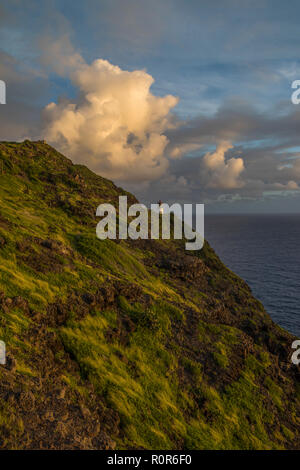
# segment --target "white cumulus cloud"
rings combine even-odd
[[[206,186],[211,188],[228,189],[234,189],[243,187],[244,183],[241,178],[241,174],[244,170],[244,162],[242,158],[231,158],[226,161],[225,156],[226,152],[233,147],[230,143],[225,141],[219,144],[215,152],[205,154],[202,161],[202,165],[205,176]]]
[[[133,182],[151,181],[161,177],[166,171],[169,165],[165,150],[169,140],[163,133],[174,126],[171,110],[179,100],[171,95],[160,97],[152,95],[150,88],[154,80],[145,70],[125,71],[105,60],[98,59],[89,65],[76,57],[74,69],[70,71],[70,79],[79,92],[78,100],[48,104],[44,110],[45,122],[44,136],[48,142],[56,146],[75,162],[82,163],[101,175],[120,181]]]

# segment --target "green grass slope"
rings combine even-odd
[[[0,366],[0,448],[7,449],[273,449],[299,448],[300,401],[299,370],[290,362],[292,336],[274,324],[245,283],[224,266],[207,243],[200,252],[186,252],[182,241],[139,240],[101,241],[96,238],[96,207],[103,202],[118,203],[118,195],[127,195],[130,204],[136,202],[135,198],[109,181],[70,161],[44,142],[26,142],[0,144],[0,337],[7,345],[7,364]]]

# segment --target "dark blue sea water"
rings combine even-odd
[[[247,281],[255,296],[262,302],[274,321],[300,338],[300,215],[205,215],[205,237],[225,264],[233,271]]]

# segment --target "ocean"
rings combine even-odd
[[[225,264],[233,271],[245,280],[251,288],[254,296],[262,302],[274,321],[282,327],[299,337],[300,337],[300,215],[249,215],[205,215],[205,237]]]

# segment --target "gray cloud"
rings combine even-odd
[[[27,0],[25,9],[20,1],[13,0],[0,6],[1,26],[0,78],[8,83],[8,105],[0,107],[0,138],[16,140],[26,137],[36,138],[42,135],[40,127],[40,110],[50,103],[55,103],[48,111],[47,136],[55,144],[61,145],[61,137],[65,138],[63,151],[68,155],[132,189],[143,199],[149,201],[158,199],[206,202],[212,204],[238,204],[282,198],[296,204],[300,180],[300,145],[299,136],[300,108],[289,103],[290,81],[299,74],[298,45],[299,29],[297,19],[298,3],[293,0],[284,9],[278,0],[273,2],[249,1],[224,0],[211,3],[194,1],[182,3],[178,0],[155,1],[119,0],[98,2],[92,0],[74,5],[69,13],[54,0],[42,6],[36,0]],[[122,123],[117,134],[113,131],[103,147],[95,137],[106,124],[95,117],[104,110],[103,103],[96,106],[89,101],[91,96],[96,101],[101,92],[79,82],[73,71],[86,67],[93,76],[93,59],[99,57],[110,57],[109,62],[118,64],[121,72],[131,76],[133,70],[140,72],[144,78],[153,76],[157,82],[146,97],[145,102],[151,101],[151,117],[138,136],[121,118],[122,113],[105,109],[113,127],[113,114]],[[71,142],[69,131],[66,139],[58,129],[66,125],[65,114],[73,103],[73,118],[84,114],[86,122],[82,139]],[[181,117],[194,115],[202,108],[203,113],[191,119],[177,120],[168,112],[176,102],[166,102],[162,97],[167,94],[187,96]],[[165,104],[156,121],[153,117],[154,102]],[[139,110],[134,99],[128,118],[139,117]],[[150,142],[149,135],[156,136],[156,140]],[[146,64],[152,73],[143,70]],[[122,101],[127,92],[124,85]],[[159,70],[164,70],[163,80]]]
[[[169,140],[168,152],[171,157],[168,177],[164,177],[162,181],[155,184],[155,191],[159,191],[160,197],[170,201],[182,198],[186,201],[205,201],[210,204],[219,201],[237,201],[251,199],[264,199],[278,197],[293,197],[294,193],[298,193],[300,188],[300,137],[299,133],[300,115],[300,108],[291,104],[285,103],[268,113],[262,113],[246,103],[232,102],[223,105],[213,117],[200,116],[167,133]],[[207,172],[205,165],[208,155],[215,155],[219,151],[207,153],[206,146],[224,145],[224,141],[230,141],[232,146],[224,147],[219,159],[221,171],[213,175]],[[145,188],[138,190],[141,197],[150,202],[153,186],[151,190]],[[229,162],[237,166],[237,180],[234,175],[224,173],[224,168],[229,168]],[[299,152],[290,149],[299,146]],[[224,176],[230,179],[224,185]],[[183,178],[184,185],[180,184],[179,178]],[[191,156],[186,155],[187,151],[192,152]]]

